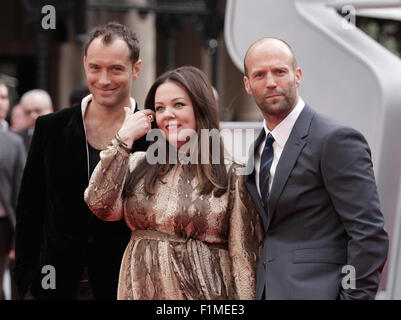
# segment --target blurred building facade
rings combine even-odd
[[[43,88],[51,94],[56,110],[68,107],[69,96],[72,90],[86,82],[82,64],[85,36],[94,26],[113,20],[127,25],[136,33],[140,41],[143,68],[140,78],[134,83],[133,94],[139,104],[143,104],[147,91],[157,76],[167,70],[184,65],[193,65],[203,70],[209,77],[219,94],[221,120],[232,121],[257,121],[261,119],[258,110],[243,88],[241,71],[234,66],[225,47],[223,30],[224,26],[225,0],[174,0],[123,0],[113,1],[91,0],[81,1],[69,0],[65,1],[27,0],[12,1],[8,0],[0,2],[0,76],[8,78],[8,84],[12,89],[12,105],[26,91],[35,88]],[[52,5],[56,11],[55,29],[44,29],[42,25],[43,19],[48,19],[49,11],[42,11],[45,5]]]
[[[208,75],[219,94],[220,117],[222,121],[258,121],[262,119],[254,102],[246,93],[243,87],[242,73],[233,63],[227,52],[224,39],[224,20],[226,0],[41,0],[8,0],[0,2],[0,75],[10,87],[11,105],[15,104],[19,96],[32,88],[43,88],[51,94],[56,110],[68,107],[70,94],[73,89],[86,83],[82,63],[85,34],[96,25],[113,20],[126,24],[137,34],[140,40],[143,70],[139,79],[134,83],[133,94],[139,104],[143,104],[148,89],[158,75],[169,69],[184,65],[193,65],[201,69]],[[359,23],[378,40],[389,32],[394,34],[390,46],[401,48],[401,29],[399,21],[395,24],[390,21],[361,18]],[[41,10],[47,5],[51,5],[56,9],[55,29],[43,29],[42,22],[49,12]]]

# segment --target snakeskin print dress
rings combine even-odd
[[[114,139],[109,147],[100,154],[101,159],[92,176],[85,194],[85,200],[93,212],[103,220],[115,221],[124,218],[133,233],[124,254],[121,265],[117,298],[125,300],[138,299],[176,299],[254,299],[255,271],[262,244],[262,230],[258,214],[244,185],[242,176],[235,174],[236,164],[228,165],[229,181],[229,190],[224,194],[217,198],[212,195],[199,195],[197,187],[197,179],[189,174],[189,170],[182,170],[177,183],[173,184],[173,171],[164,176],[164,183],[158,183],[155,195],[149,196],[144,192],[143,178],[137,185],[133,196],[124,199],[122,192],[126,177],[146,155],[145,151],[130,154]]]

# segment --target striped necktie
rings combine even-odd
[[[274,139],[272,135],[268,133],[265,145],[262,153],[261,160],[259,176],[259,186],[262,200],[265,205],[265,209],[267,210],[267,201],[269,194],[269,184],[270,170],[273,160],[274,153],[273,152],[273,146]]]

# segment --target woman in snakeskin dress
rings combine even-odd
[[[240,170],[243,166],[225,161],[223,144],[219,134],[218,110],[210,82],[203,72],[193,67],[182,67],[165,73],[159,77],[150,89],[145,102],[145,110],[131,114],[127,108],[125,122],[107,149],[101,152],[101,159],[92,176],[85,194],[85,200],[93,212],[103,220],[115,221],[123,218],[132,231],[132,236],[123,256],[119,277],[118,299],[254,299],[255,271],[262,242],[262,230],[258,214],[246,190]],[[135,140],[158,129],[158,140],[150,146],[147,152],[129,153]],[[217,133],[217,143],[210,143],[216,136],[202,136],[202,128]],[[156,121],[151,123],[153,116]]]

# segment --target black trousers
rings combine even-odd
[[[120,268],[123,254],[127,244],[121,244],[121,240],[109,240],[108,242],[89,244],[88,251],[88,256],[87,267],[89,282],[91,288],[95,299],[98,300],[117,300],[117,292]]]
[[[265,287],[264,287],[261,298],[261,300],[266,300],[265,289]]]
[[[83,265],[71,267],[65,268],[59,265],[55,266],[56,272],[56,290],[41,288],[41,277],[35,280],[35,284],[32,293],[34,299],[45,300],[94,300],[116,300],[120,267],[125,245],[119,245],[121,241],[116,242],[112,240],[104,242],[89,243]]]

